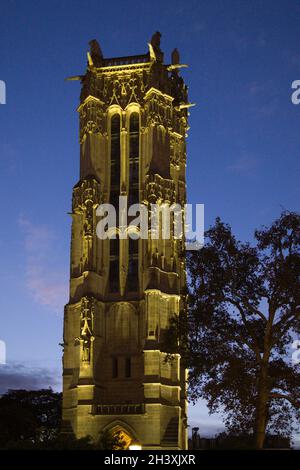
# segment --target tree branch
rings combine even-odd
[[[292,396],[283,394],[284,393],[275,392],[271,392],[270,394],[270,398],[274,398],[285,399],[289,401],[295,408],[300,408],[300,401],[293,398]]]
[[[260,349],[256,338],[251,327],[247,321],[245,314],[242,308],[239,304],[239,303],[230,298],[225,297],[225,299],[224,300],[230,303],[236,307],[240,313],[242,320],[247,331],[249,335],[252,339],[254,343],[253,345],[247,342],[248,347],[250,347],[254,352],[256,356],[257,362],[260,363],[261,361]],[[245,341],[246,342],[245,338],[243,338]]]
[[[263,313],[259,310],[254,307],[244,298],[240,298],[240,301],[244,303],[248,309],[252,311],[254,313],[258,315],[262,320],[267,321],[267,319]]]

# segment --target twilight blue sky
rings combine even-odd
[[[300,107],[291,103],[291,82],[300,78],[300,2],[295,0],[210,0],[116,1],[78,0],[1,0],[0,59],[0,79],[7,83],[7,105],[0,105],[0,198],[2,205],[0,244],[2,267],[0,271],[0,309],[1,315],[0,338],[6,342],[8,364],[0,367],[0,392],[6,384],[12,387],[49,385],[60,387],[61,350],[63,305],[67,300],[69,258],[71,189],[78,179],[79,159],[77,104],[79,97],[79,82],[65,82],[64,77],[84,73],[89,39],[97,38],[106,57],[145,53],[150,36],[158,29],[162,34],[162,48],[167,62],[173,48],[177,47],[181,53],[181,61],[190,65],[183,74],[189,86],[190,100],[198,105],[191,110],[188,144],[188,202],[205,204],[205,226],[209,226],[217,216],[231,224],[236,235],[243,240],[251,240],[254,228],[271,222],[284,209],[299,210],[300,150]],[[218,417],[207,418],[203,405],[191,409],[190,425],[199,422],[200,432],[213,433],[217,428]]]

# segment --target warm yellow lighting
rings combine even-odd
[[[169,328],[172,316],[178,316],[185,307],[185,293],[180,291],[186,280],[185,267],[182,263],[180,241],[173,243],[176,227],[170,234],[173,204],[184,205],[186,189],[186,155],[185,140],[188,127],[188,112],[190,105],[185,84],[176,71],[186,66],[179,63],[178,50],[173,55],[172,64],[165,64],[160,46],[160,33],[156,32],[149,43],[149,52],[135,56],[104,58],[97,40],[91,41],[86,74],[67,78],[81,83],[82,87],[79,107],[80,179],[73,188],[72,203],[71,262],[70,299],[65,309],[64,338],[67,345],[64,351],[64,396],[65,400],[64,419],[79,436],[89,435],[97,442],[100,434],[106,434],[114,450],[140,451],[147,448],[160,449],[163,438],[167,449],[187,449],[187,441],[185,392],[187,376],[177,347],[166,353],[159,334]],[[97,235],[97,210],[100,204],[118,201],[118,196],[130,196],[130,202],[142,202],[153,217],[145,228],[150,237],[137,245],[123,239],[132,233],[138,234],[138,217],[125,229],[126,221],[120,217],[112,224],[104,228],[105,236],[118,235],[119,243],[108,243]],[[121,379],[126,368],[129,372],[125,388]],[[96,393],[95,407],[77,405],[92,402]],[[143,349],[145,331],[149,340],[147,349]],[[117,291],[111,286],[115,272]],[[151,203],[158,205],[155,217]],[[159,229],[154,237],[156,216]],[[131,370],[126,366],[131,356]],[[115,364],[116,359],[119,363],[117,375]],[[115,115],[119,119],[111,126]],[[121,380],[114,380],[116,374]],[[99,386],[99,394],[94,388]]]
[[[142,450],[142,446],[138,443],[140,442],[134,441],[133,440],[129,446],[129,450]]]

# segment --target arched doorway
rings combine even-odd
[[[111,423],[104,428],[100,440],[102,440],[102,445],[107,448],[115,450],[128,450],[132,444],[138,442],[134,431],[126,424],[122,422],[118,422],[114,421],[115,422]]]
[[[124,450],[128,449],[132,441],[132,437],[131,436],[124,428],[119,425],[117,425],[108,431],[110,435],[112,442],[114,450]]]

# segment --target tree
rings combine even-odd
[[[28,391],[26,390],[10,390],[0,398],[0,445],[5,446],[9,441],[13,442],[20,441],[29,441],[33,443],[46,442],[55,439],[59,432],[61,417],[61,393],[56,393],[49,389]]]
[[[223,432],[215,436],[216,442],[216,447],[219,449],[229,449],[233,450],[248,449],[253,446],[253,435],[246,433],[237,435]],[[270,449],[291,449],[290,440],[288,437],[283,437],[280,435],[272,435],[266,434],[265,441],[265,448]]]
[[[263,448],[266,432],[278,431],[288,437],[298,424],[300,416],[300,365],[292,363],[290,349],[293,340],[300,329],[300,214],[285,212],[271,226],[255,232],[256,246],[239,242],[233,235],[230,227],[217,219],[215,225],[205,233],[206,242],[202,250],[188,253],[187,262],[189,273],[189,343],[190,391],[193,402],[200,397],[207,399],[210,412],[221,411],[224,415],[227,429],[234,433],[254,433],[256,448]]]
[[[10,443],[18,441],[25,441],[36,438],[37,428],[37,422],[32,412],[28,409],[24,408],[19,404],[13,404],[11,403],[4,407],[0,406],[0,448],[5,448]]]
[[[23,390],[10,390],[0,398],[0,448],[11,449],[21,449],[88,450],[107,449],[120,450],[125,448],[125,442],[120,431],[113,434],[106,432],[100,436],[99,442],[95,443],[90,436],[78,439],[72,434],[60,433],[61,421],[61,416],[62,394],[53,392],[51,388],[31,391]]]

